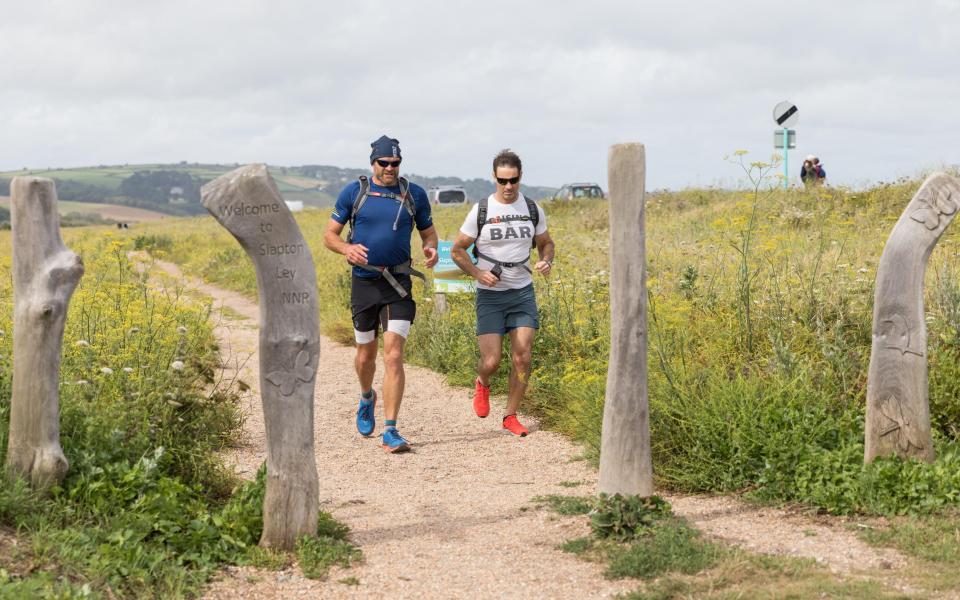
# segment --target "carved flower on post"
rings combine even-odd
[[[267,437],[267,485],[264,503],[264,527],[260,545],[291,549],[301,535],[315,535],[319,510],[318,495],[319,484],[314,449],[314,383],[320,350],[316,274],[308,246],[264,165],[251,165],[231,172],[204,186],[202,190],[203,205],[239,242],[253,262],[257,275],[261,320],[260,327],[261,393]]]
[[[929,410],[927,364],[927,339],[923,300],[923,282],[928,259],[934,247],[957,213],[960,181],[943,173],[933,175],[924,182],[895,225],[886,244],[878,267],[874,301],[873,336],[867,388],[867,415],[865,431],[865,462],[890,454],[932,461],[934,457]]]

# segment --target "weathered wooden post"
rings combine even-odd
[[[267,486],[264,507],[264,527],[260,545],[291,549],[300,535],[315,535],[318,516],[318,479],[314,447],[314,385],[320,349],[317,281],[311,253],[297,225],[264,165],[250,165],[232,171],[203,186],[201,193],[204,206],[239,242],[254,263],[258,285],[260,316],[259,352],[260,356],[260,385],[267,439]]]
[[[935,457],[932,441],[928,396],[927,341],[923,296],[923,283],[928,259],[937,242],[960,208],[960,180],[939,172],[927,178],[896,223],[882,253],[876,279],[872,343],[867,390],[867,416],[865,426],[865,463],[877,457],[893,454],[932,462]]]
[[[82,260],[64,245],[60,236],[56,189],[52,179],[17,177],[11,181],[11,211],[14,305],[13,375],[9,438],[6,465],[10,472],[28,479],[35,488],[42,489],[62,480],[69,467],[59,440],[59,371],[65,320],[70,299],[84,271]]]
[[[438,292],[434,294],[434,311],[439,314],[446,314],[449,310],[447,302],[446,294]]]
[[[644,207],[645,185],[645,151],[642,143],[612,145],[608,157],[610,240],[610,279],[611,343],[601,441],[599,489],[600,493],[648,496],[653,494],[647,391],[647,362],[645,236]]]

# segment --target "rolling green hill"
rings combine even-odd
[[[59,200],[57,207],[61,218],[60,223],[61,227],[121,223],[137,223],[158,220],[164,218],[165,214],[152,210],[114,204],[82,202],[66,200]],[[0,196],[0,229],[7,229],[10,225],[10,198],[6,196]]]
[[[180,162],[176,164],[149,164],[46,169],[25,169],[17,171],[0,172],[0,196],[9,195],[9,181],[15,176],[34,176],[51,178],[56,181],[59,200],[70,201],[113,204],[150,210],[172,215],[188,216],[206,213],[200,202],[199,190],[203,184],[239,166]],[[353,169],[322,165],[276,166],[268,167],[286,201],[302,201],[305,205],[321,207],[332,205],[341,188],[360,175],[369,174],[368,169]],[[424,177],[414,174],[406,174],[410,181],[426,188],[436,185],[463,185],[469,199],[474,201],[493,192],[495,187],[491,181],[480,179],[463,180],[456,177]],[[534,198],[550,196],[556,189],[547,187],[523,186],[524,193]]]

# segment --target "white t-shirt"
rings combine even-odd
[[[539,220],[535,230],[529,218],[530,214],[525,200],[521,193],[516,200],[509,204],[500,203],[493,194],[488,197],[487,220],[482,229],[480,238],[476,243],[480,252],[498,261],[512,263],[524,261],[534,250],[532,246],[533,236],[542,234],[547,231],[546,215],[538,203]],[[503,268],[499,281],[494,288],[477,283],[478,289],[499,290],[523,288],[532,283],[531,274],[521,266]],[[479,202],[472,207],[460,229],[463,234],[473,238],[477,238],[477,217]],[[477,266],[483,270],[491,270],[494,264],[480,257]]]

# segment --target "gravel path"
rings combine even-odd
[[[588,534],[587,520],[561,517],[530,502],[534,496],[548,494],[595,494],[596,472],[584,461],[576,459],[580,451],[560,434],[538,430],[535,419],[523,419],[533,433],[524,439],[500,433],[500,414],[496,406],[485,420],[472,413],[471,390],[447,386],[440,375],[421,367],[406,367],[406,391],[398,426],[413,446],[412,453],[390,455],[379,446],[379,439],[358,436],[354,422],[358,390],[353,365],[354,350],[322,338],[317,388],[315,425],[321,508],[351,527],[351,540],[363,550],[365,562],[348,569],[334,569],[325,581],[308,580],[295,568],[280,573],[244,567],[226,569],[204,596],[209,599],[262,598],[453,598],[606,598],[637,588],[637,582],[603,579],[601,566],[587,563],[557,549],[558,544]],[[189,279],[187,286],[215,299],[214,309],[229,308],[216,328],[229,377],[236,375],[252,388],[243,398],[246,415],[244,445],[229,457],[240,475],[251,478],[265,458],[264,423],[259,401],[257,305],[243,296]],[[177,267],[161,263],[157,265],[179,278]],[[381,363],[374,384],[379,390],[382,373]],[[578,487],[561,487],[560,482],[581,482]],[[378,432],[383,418],[378,405]]]
[[[851,529],[856,527],[855,523],[842,519],[827,517],[816,518],[809,515],[776,508],[754,506],[728,496],[667,496],[675,512],[684,516],[699,529],[712,536],[754,552],[814,559],[836,573],[847,573],[859,570],[884,570],[900,568],[906,564],[905,558],[893,549],[873,547],[860,540]]]
[[[563,436],[538,429],[535,419],[523,418],[533,433],[524,439],[501,434],[497,406],[487,419],[477,419],[471,410],[471,390],[447,386],[439,374],[409,365],[399,427],[415,451],[393,456],[380,449],[378,438],[361,438],[354,428],[357,388],[352,349],[322,338],[316,397],[315,424],[321,507],[351,527],[351,540],[363,550],[365,562],[348,569],[334,569],[325,581],[307,580],[296,567],[279,573],[244,567],[227,567],[207,591],[207,599],[312,597],[317,598],[604,598],[636,589],[637,582],[604,580],[601,567],[556,549],[560,543],[589,533],[585,518],[560,517],[531,503],[532,497],[549,494],[595,495],[597,472],[578,457],[579,450]],[[813,558],[837,572],[902,566],[904,559],[891,550],[875,549],[859,541],[844,523],[748,505],[731,497],[670,496],[674,509],[708,534],[757,552]],[[237,376],[251,387],[243,399],[246,420],[243,445],[228,457],[241,475],[250,478],[265,458],[263,418],[258,395],[257,304],[240,295],[191,279],[187,286],[215,299],[215,308],[228,308],[217,329],[228,377]],[[158,263],[169,274],[182,277],[174,265]],[[379,390],[382,372],[381,364],[374,385]],[[383,417],[378,405],[378,431]]]

